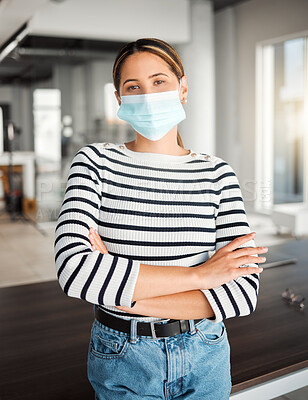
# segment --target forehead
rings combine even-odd
[[[148,77],[150,75],[158,72],[162,72],[166,73],[170,76],[171,69],[169,65],[160,57],[152,53],[148,52],[139,52],[129,56],[122,65],[121,70],[121,80],[129,78],[136,78],[139,76],[144,76]]]

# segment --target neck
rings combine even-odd
[[[171,129],[166,135],[159,140],[155,141],[152,141],[146,138],[137,132],[136,133],[136,139],[131,142],[125,143],[126,147],[130,150],[138,152],[145,152],[165,154],[174,155],[182,155],[189,154],[189,150],[183,148],[177,144],[177,125]]]

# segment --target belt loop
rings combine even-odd
[[[192,319],[190,320],[189,321],[190,330],[189,332],[191,335],[196,334],[196,330],[194,320]]]
[[[132,318],[131,320],[130,331],[130,343],[131,343],[135,344],[137,340],[136,335],[137,337],[137,325],[138,321],[136,319]]]

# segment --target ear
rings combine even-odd
[[[181,79],[181,85],[180,98],[183,99],[183,98],[187,98],[188,90],[187,80],[187,76],[184,75]]]
[[[120,96],[119,96],[117,91],[114,92],[114,93],[118,102],[119,106],[121,106],[121,100]]]

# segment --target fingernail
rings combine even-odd
[[[251,235],[254,236],[256,235],[256,232],[252,232]]]
[[[260,272],[264,271],[263,270],[263,268],[259,268]]]

